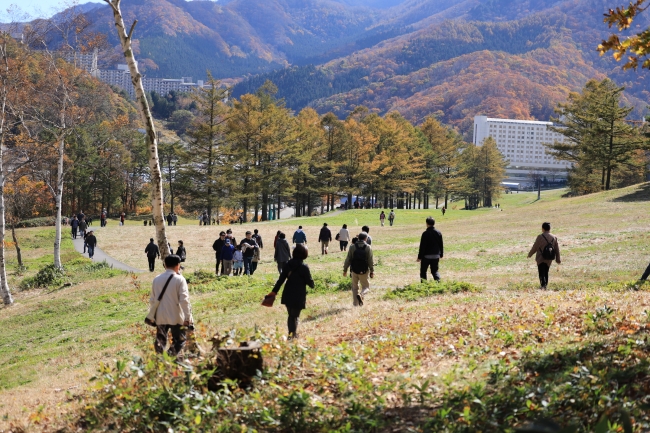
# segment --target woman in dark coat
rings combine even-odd
[[[308,266],[302,262],[308,257],[308,250],[304,245],[298,244],[293,251],[293,258],[286,263],[278,280],[269,296],[275,297],[286,280],[286,284],[282,294],[281,303],[286,306],[288,313],[288,325],[289,339],[298,338],[297,331],[298,321],[301,311],[306,308],[306,304],[307,286],[314,288],[314,282]]]

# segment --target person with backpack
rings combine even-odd
[[[547,289],[549,277],[549,272],[551,264],[555,260],[558,265],[561,263],[559,244],[556,236],[550,233],[551,228],[551,224],[545,221],[542,225],[542,234],[538,235],[538,236],[528,255],[528,259],[534,255],[537,263],[540,282],[540,288],[543,290]]]
[[[431,217],[426,218],[427,230],[422,234],[420,243],[418,256],[417,260],[420,264],[420,277],[422,282],[427,281],[427,272],[430,267],[434,281],[440,281],[439,268],[439,260],[443,258],[444,251],[443,244],[443,237],[440,231],[435,228],[435,220]]]
[[[233,261],[235,249],[233,245],[231,244],[229,239],[226,239],[223,245],[222,249],[220,253],[220,257],[222,262],[222,268],[221,275],[227,275],[229,276],[232,271],[233,267]]]
[[[159,247],[154,243],[154,239],[150,237],[150,242],[147,246],[144,251],[146,253],[149,265],[150,272],[154,272],[155,264],[156,257],[160,258]]]
[[[319,236],[318,242],[322,243],[321,244],[321,251],[322,255],[328,254],[328,249],[329,243],[332,239],[332,235],[330,230],[328,227],[327,223],[324,223],[323,226],[320,231]]]
[[[350,240],[350,236],[349,232],[347,228],[347,224],[343,224],[342,228],[339,232],[336,237],[336,240],[338,240],[340,244],[340,250],[341,252],[346,251]]]
[[[385,212],[382,210],[379,217],[380,219],[380,223],[382,227],[385,225],[385,221],[386,217]]]
[[[353,306],[363,306],[363,298],[369,291],[369,283],[368,276],[374,279],[374,273],[373,254],[371,246],[366,243],[367,238],[367,234],[363,232],[358,235],[358,241],[350,246],[349,250],[344,263],[344,269],[343,276],[346,277],[348,269],[351,269]],[[363,289],[359,293],[359,284]]]
[[[307,286],[314,288],[314,281],[312,277],[308,266],[304,262],[308,257],[308,249],[302,244],[297,244],[293,252],[293,258],[286,263],[271,293],[266,296],[269,298],[274,299],[286,280],[281,299],[281,303],[286,306],[288,314],[287,324],[288,328],[289,339],[299,338],[297,333],[299,317],[302,310],[306,308]]]
[[[293,243],[296,244],[301,244],[303,245],[307,243],[307,240],[306,235],[302,229],[302,226],[299,226],[298,230],[296,230],[293,236]]]
[[[291,258],[291,252],[290,247],[286,239],[286,234],[280,231],[278,234],[278,238],[276,242],[275,249],[274,259],[277,263],[278,272],[281,274],[283,269],[286,264]]]
[[[94,255],[94,251],[97,244],[97,240],[95,236],[94,237],[94,233],[91,229],[85,239],[85,243],[87,247],[89,259],[93,259]]]
[[[393,209],[391,209],[388,219],[389,219],[390,226],[393,226],[395,217],[395,214]]]

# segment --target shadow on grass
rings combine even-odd
[[[616,198],[611,201],[615,202],[621,202],[625,203],[636,202],[650,201],[650,183],[645,183],[641,185],[636,190],[629,194]]]
[[[308,315],[304,320],[304,322],[316,321],[317,320],[326,317],[328,317],[336,315],[347,310],[347,308],[333,308],[314,314]]]
[[[509,429],[543,419],[553,420],[563,427],[574,426],[578,432],[591,432],[602,416],[607,415],[612,423],[620,422],[620,412],[622,408],[629,412],[638,428],[649,425],[650,415],[647,410],[650,399],[650,360],[650,337],[644,327],[634,335],[619,334],[601,342],[584,344],[563,350],[548,353],[527,355],[518,363],[510,363],[502,360],[492,365],[487,383],[476,383],[470,386],[446,392],[432,416],[424,425],[424,431],[447,431],[458,432],[481,431],[514,431]]]

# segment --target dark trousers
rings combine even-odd
[[[244,264],[244,268],[246,276],[247,275],[251,275],[251,266],[253,257],[248,257],[244,256],[243,258]]]
[[[650,263],[647,268],[641,278],[641,280],[647,280],[650,275]]]
[[[541,287],[547,287],[549,278],[549,272],[550,266],[545,263],[541,263],[539,264],[538,265],[538,270],[540,282]]]
[[[288,316],[287,324],[288,326],[288,332],[290,337],[297,337],[297,332],[300,314],[302,310],[298,308],[294,308],[287,306]]]
[[[217,275],[223,275],[224,271],[224,267],[223,260],[219,257],[217,255],[216,260],[216,271],[215,271]],[[219,270],[220,266],[221,264],[221,270]]]
[[[156,257],[149,257],[148,255],[148,259],[149,267],[150,272],[153,272],[155,267],[155,263]]]
[[[171,329],[172,341],[168,351],[169,355],[174,356],[181,352],[186,342],[186,328],[181,325],[158,325],[157,329],[155,345],[155,351],[160,354],[163,353],[168,341],[168,334]]]
[[[257,268],[258,264],[258,262],[251,261],[250,268],[250,275],[253,275]]]
[[[342,251],[347,250],[348,242],[349,241],[340,241],[340,250]]]
[[[77,237],[77,233],[78,229],[73,227],[71,230],[72,230],[72,235],[73,239],[76,239]]]
[[[284,265],[286,265],[287,262],[277,262],[277,265],[278,271],[281,275]]]
[[[89,245],[87,246],[89,258],[91,258],[92,259],[94,255],[94,251],[95,247],[93,245]]]
[[[440,281],[439,266],[439,259],[428,259],[424,258],[426,259],[421,259],[420,276],[422,281],[427,281],[427,272],[430,266],[432,275],[435,281]]]

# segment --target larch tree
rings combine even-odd
[[[149,173],[152,191],[152,209],[157,241],[163,260],[169,253],[168,242],[165,230],[163,199],[163,185],[158,154],[157,137],[153,118],[144,89],[142,80],[133,51],[132,40],[137,21],[135,20],[127,32],[120,6],[122,0],[103,0],[112,8],[114,21],[121,47],[129,69],[136,96],[137,107],[145,127],[149,166]]]

